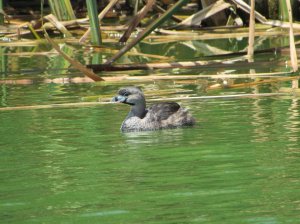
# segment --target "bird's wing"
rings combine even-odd
[[[152,113],[152,117],[156,120],[159,121],[167,119],[173,114],[177,112],[179,110],[180,106],[180,105],[174,102],[165,102],[161,103],[158,103],[151,106],[148,110],[148,112]]]

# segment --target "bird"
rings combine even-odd
[[[113,97],[111,101],[126,104],[132,107],[130,111],[123,122],[120,128],[122,132],[145,131],[152,131],[156,130],[184,127],[192,126],[195,124],[195,120],[192,116],[188,111],[188,110],[182,107],[176,102],[165,102],[157,103],[146,109],[146,102],[145,97],[142,91],[139,87],[132,86],[128,87],[124,87],[119,90],[117,96]]]

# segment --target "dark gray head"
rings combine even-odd
[[[111,102],[117,102],[127,104],[131,106],[131,110],[128,115],[127,117],[137,116],[138,117],[142,118],[144,117],[146,112],[145,113],[146,104],[144,95],[140,88],[136,87],[124,87],[126,88],[122,88],[118,91],[118,95],[112,98]]]
[[[141,105],[145,105],[145,100],[144,95],[139,87],[125,87],[123,88],[122,88],[118,91],[118,95],[112,98],[112,102],[118,102],[126,104],[133,106],[143,104]]]

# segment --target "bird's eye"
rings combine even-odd
[[[124,96],[128,96],[129,94],[130,93],[126,92],[122,95]]]

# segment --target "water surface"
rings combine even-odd
[[[206,100],[182,100],[178,102],[188,108],[198,121],[194,128],[188,128],[135,133],[121,133],[119,128],[129,109],[126,105],[113,104],[82,107],[0,111],[0,223],[128,223],[132,224],[151,223],[156,224],[201,223],[208,224],[231,223],[264,224],[299,223],[300,217],[300,119],[300,101],[298,96],[279,96],[271,97],[214,99]],[[24,80],[25,84],[1,84],[0,95],[0,107],[10,107],[32,105],[45,105],[63,103],[74,103],[110,99],[123,84],[67,83],[48,83],[44,80],[65,77],[77,77],[82,75],[72,70],[58,55],[34,56],[15,56],[3,54],[1,58],[1,80]],[[203,85],[214,81],[202,79],[198,82],[155,82],[139,84],[144,90],[148,98],[238,94],[260,92],[277,92],[282,85],[288,86],[290,83],[266,85],[254,89],[224,90],[205,92]],[[159,53],[169,56],[176,52],[175,58],[190,60],[195,57],[211,54],[197,51],[199,42],[178,43]],[[76,45],[66,50],[82,62],[90,63],[96,58],[105,59],[106,55],[90,54]],[[217,68],[211,71],[181,70],[135,72],[134,75],[155,73],[178,74],[200,74],[225,72]],[[44,48],[3,48],[1,52],[12,53],[19,51],[51,50],[44,46]],[[256,67],[256,72],[286,71],[284,67]],[[236,70],[226,70],[227,73],[249,73],[249,68],[240,68]],[[144,53],[155,53],[160,50],[156,47],[144,46]],[[140,58],[132,56],[124,57],[120,62],[137,62]],[[263,55],[259,60],[278,60],[277,56]],[[232,47],[242,48],[247,45],[236,40]],[[168,95],[165,91],[177,91]],[[112,75],[125,75],[119,72]],[[228,40],[226,46],[233,43]]]
[[[266,98],[194,101],[181,103],[190,108],[199,123],[193,128],[188,128],[150,132],[122,134],[119,130],[120,123],[129,109],[122,105],[104,105],[92,107],[1,112],[1,160],[1,183],[0,216],[3,223],[298,223],[300,216],[299,150],[300,146],[299,98]]]

